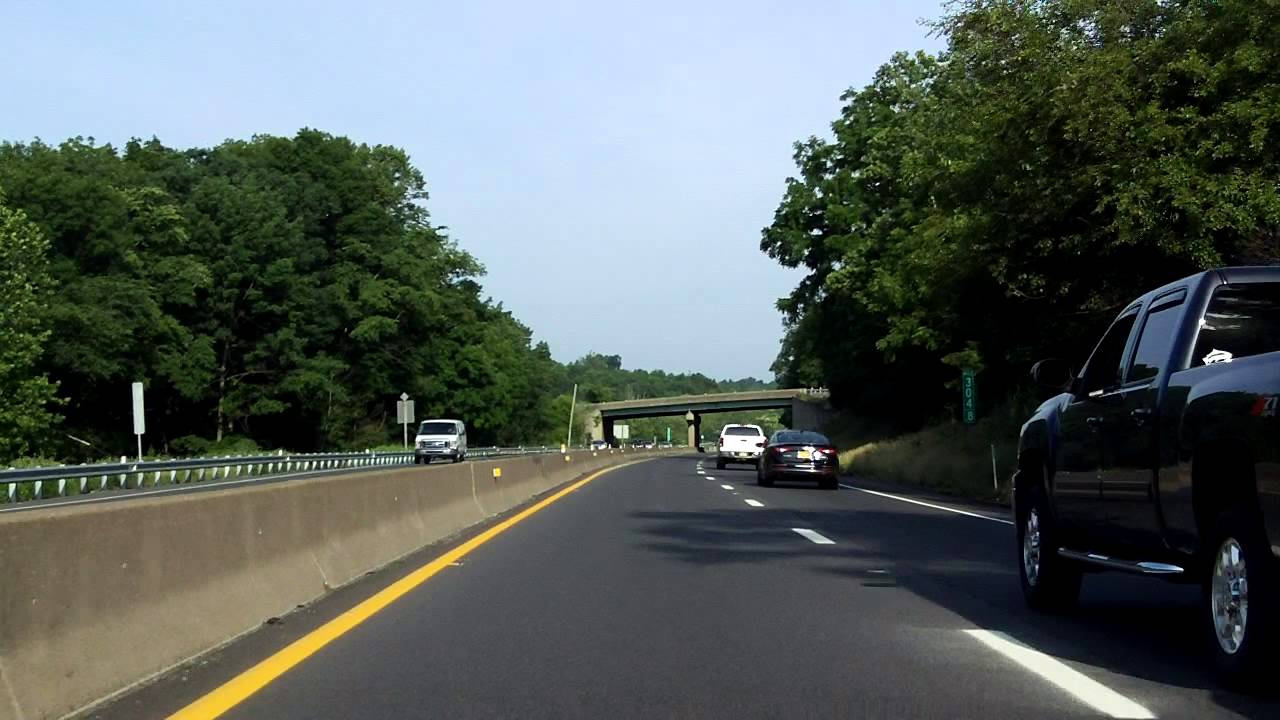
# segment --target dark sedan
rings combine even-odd
[[[757,473],[758,484],[765,487],[772,486],[777,479],[797,479],[816,480],[823,489],[837,489],[839,468],[838,451],[826,436],[816,432],[806,431],[783,430],[777,432],[768,440],[758,464]]]

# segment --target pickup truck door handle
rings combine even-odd
[[[1152,417],[1153,413],[1152,409],[1140,407],[1132,410],[1130,414],[1134,421],[1139,425],[1143,424]]]
[[[1092,429],[1099,429],[1103,424],[1104,418],[1100,416],[1092,416],[1086,418],[1086,425]]]

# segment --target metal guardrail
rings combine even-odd
[[[414,450],[389,452],[376,452],[256,455],[133,462],[107,463],[0,470],[0,504],[4,504],[114,490],[261,478],[292,473],[398,466],[413,464]],[[559,452],[559,447],[530,446],[526,447],[484,447],[468,448],[468,458],[477,458]]]

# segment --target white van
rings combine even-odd
[[[449,458],[456,463],[465,459],[467,452],[467,440],[465,424],[461,421],[452,419],[432,419],[421,422],[415,437],[415,464],[428,464],[433,459],[439,457]]]

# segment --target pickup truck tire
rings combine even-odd
[[[1259,688],[1273,672],[1274,664],[1280,657],[1276,642],[1280,635],[1280,562],[1272,555],[1259,515],[1244,508],[1237,508],[1220,514],[1206,547],[1213,553],[1205,564],[1204,597],[1203,613],[1212,655],[1223,682],[1227,685],[1247,689]]]
[[[1080,568],[1074,563],[1058,555],[1058,541],[1056,523],[1049,509],[1043,485],[1037,485],[1027,490],[1023,501],[1018,504],[1017,530],[1017,550],[1020,582],[1027,606],[1039,612],[1059,612],[1073,607],[1078,600],[1082,575]]]

